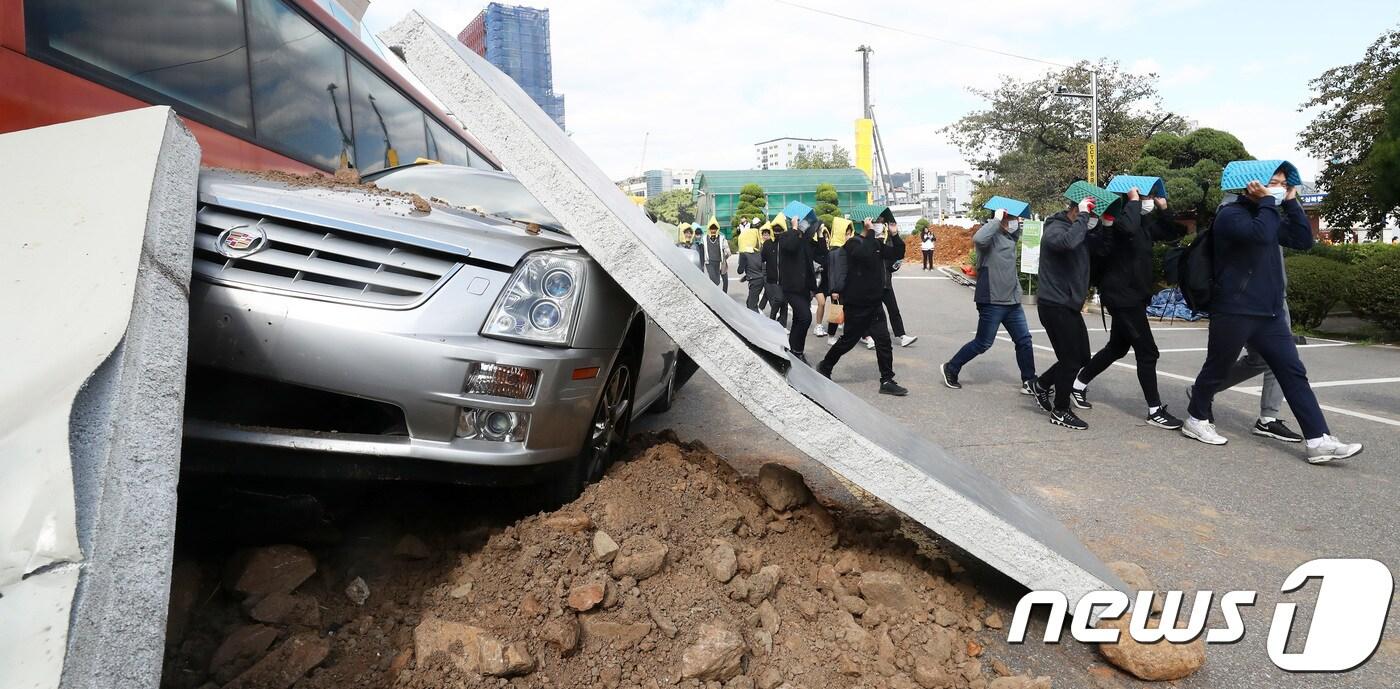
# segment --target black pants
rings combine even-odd
[[[934,250],[922,250],[923,260],[923,270],[932,270],[933,266],[933,260]]]
[[[1269,317],[1214,313],[1210,321],[1206,359],[1192,389],[1191,403],[1188,410],[1194,419],[1211,420],[1213,397],[1222,387],[1243,348],[1248,344],[1264,359],[1272,371],[1297,419],[1304,437],[1309,439],[1318,438],[1330,432],[1300,358],[1285,314]]]
[[[812,293],[804,291],[783,290],[783,299],[791,311],[792,323],[789,335],[789,346],[791,351],[795,353],[805,353],[805,339],[812,322],[812,314],[811,309]]]
[[[896,296],[893,287],[888,287],[883,291],[882,298],[883,307],[888,311],[889,325],[893,332],[894,337],[903,337],[906,333]]]
[[[876,345],[876,357],[882,383],[893,380],[895,375],[892,366],[892,345],[890,335],[886,326],[883,306],[879,303],[862,305],[848,304],[844,306],[845,316],[844,331],[836,343],[830,348],[818,367],[819,370],[829,373],[842,356],[849,352],[861,338],[867,335],[871,336]]]
[[[1057,358],[1057,362],[1039,376],[1039,385],[1044,388],[1055,387],[1054,410],[1068,410],[1072,383],[1079,370],[1087,364],[1089,359],[1089,342],[1086,327],[1078,309],[1043,302],[1038,304],[1038,315]]]
[[[1149,325],[1144,306],[1108,308],[1112,320],[1109,342],[1091,358],[1080,377],[1085,384],[1090,382],[1115,362],[1123,358],[1131,347],[1135,356],[1138,379],[1148,407],[1156,407],[1161,405],[1156,372],[1156,363],[1159,358],[1159,351]]]
[[[765,298],[768,302],[771,310],[770,317],[786,327],[787,324],[787,316],[788,308],[782,290],[778,284],[774,283],[768,283],[765,287]]]
[[[760,301],[764,291],[765,285],[762,278],[750,277],[747,282],[748,290],[746,305],[748,309],[755,311],[761,311],[761,306]]]

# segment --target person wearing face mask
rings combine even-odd
[[[700,252],[702,257],[702,263],[711,282],[716,285],[723,285],[722,289],[727,290],[727,261],[730,255],[728,241],[720,234],[720,227],[717,219],[712,217],[707,226],[706,236],[702,240]]]
[[[904,244],[896,239],[881,238],[868,218],[864,222],[863,233],[851,238],[842,245],[842,252],[845,257],[845,269],[833,286],[833,299],[845,305],[845,329],[840,337],[817,366],[818,372],[830,379],[835,365],[866,334],[871,335],[876,343],[876,358],[880,373],[879,394],[902,396],[908,395],[908,390],[895,382],[892,361],[892,345],[881,300],[888,261],[903,256]]]
[[[1221,208],[1212,227],[1213,249],[1211,312],[1206,358],[1192,388],[1188,416],[1181,430],[1184,435],[1210,445],[1224,445],[1228,440],[1216,432],[1212,419],[1213,396],[1220,390],[1242,349],[1249,344],[1268,364],[1299,423],[1306,442],[1306,458],[1309,463],[1321,464],[1358,455],[1364,447],[1358,443],[1345,443],[1332,435],[1306,375],[1284,309],[1284,284],[1280,246],[1307,251],[1314,243],[1310,222],[1296,198],[1299,181],[1295,167],[1285,161],[1233,161],[1222,174],[1222,186],[1265,164],[1277,169],[1261,183],[1262,174],[1250,179],[1235,202]]]
[[[940,367],[945,386],[952,389],[961,389],[959,375],[962,368],[974,358],[988,351],[995,343],[998,330],[1004,328],[1013,341],[1023,394],[1032,394],[1032,382],[1036,377],[1032,339],[1021,302],[1022,292],[1018,277],[1017,246],[1022,233],[1020,216],[1029,212],[1027,203],[995,196],[985,207],[995,208],[992,219],[983,225],[972,237],[977,254],[977,279],[974,296],[979,317],[975,337],[961,347],[951,359]]]
[[[785,224],[785,217],[781,214],[772,221],[769,227],[763,230],[763,242],[760,253],[765,273],[765,284],[764,297],[770,309],[770,317],[786,327],[787,323],[788,306],[784,299],[780,281],[780,258],[776,239],[782,234]],[[764,307],[761,302],[760,310]]]
[[[789,306],[792,320],[789,336],[789,349],[796,358],[805,362],[805,342],[813,317],[810,305],[817,287],[815,262],[826,257],[826,243],[816,241],[819,224],[793,218],[791,228],[777,237],[774,242],[778,245],[778,275],[783,301]]]
[[[753,225],[746,218],[741,221],[737,239],[737,247],[739,254],[737,270],[740,276],[740,282],[746,282],[749,278],[748,262],[756,256],[759,237],[759,228]]]
[[[1123,358],[1131,347],[1134,353],[1137,376],[1147,405],[1147,421],[1150,425],[1171,430],[1179,429],[1183,423],[1168,412],[1160,397],[1155,366],[1160,354],[1145,314],[1155,286],[1152,246],[1154,242],[1177,240],[1184,234],[1184,229],[1165,216],[1166,198],[1143,196],[1137,187],[1127,189],[1126,201],[1111,222],[1108,215],[1102,220],[1109,228],[1101,258],[1104,268],[1098,286],[1101,305],[1113,318],[1108,344],[1091,358],[1074,380],[1070,396],[1075,406],[1082,409],[1091,409],[1086,386],[1113,363]]]
[[[1085,237],[1101,222],[1097,212],[1110,214],[1120,206],[1116,194],[1078,182],[1065,193],[1068,198],[1071,192],[1083,194],[1079,202],[1071,201],[1066,209],[1048,218],[1044,223],[1039,270],[1037,312],[1056,357],[1056,362],[1032,383],[1032,392],[1039,406],[1048,413],[1052,424],[1075,430],[1086,430],[1089,426],[1071,410],[1071,391],[1075,375],[1088,363],[1090,353],[1087,329],[1081,313],[1089,288],[1089,247]],[[1096,196],[1107,201],[1109,208],[1099,208]]]

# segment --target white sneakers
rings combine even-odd
[[[918,340],[918,336],[911,336],[906,334],[900,337],[900,347],[908,347]]]
[[[865,344],[866,348],[869,350],[875,349],[875,344],[873,340],[870,336],[867,336],[863,338],[862,337],[861,342]]]
[[[817,337],[827,337],[827,332],[823,324],[819,324],[814,327],[813,335]]]
[[[1212,445],[1224,445],[1229,441],[1217,433],[1214,424],[1188,416],[1181,428],[1182,435]]]
[[[1345,443],[1330,434],[1324,434],[1316,445],[1310,440],[1306,449],[1307,461],[1311,464],[1321,464],[1336,460],[1347,459],[1360,453],[1364,447],[1359,443]]]

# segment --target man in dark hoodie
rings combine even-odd
[[[1223,445],[1228,441],[1217,433],[1212,422],[1212,402],[1246,343],[1267,361],[1296,417],[1306,440],[1306,460],[1314,465],[1351,457],[1363,451],[1360,443],[1345,443],[1331,434],[1300,359],[1284,310],[1284,293],[1281,246],[1307,251],[1314,243],[1310,222],[1296,198],[1297,187],[1289,182],[1289,165],[1280,166],[1266,184],[1250,180],[1237,201],[1222,208],[1213,223],[1213,288],[1206,360],[1192,388],[1189,415],[1181,429],[1184,435],[1212,445]]]
[[[825,258],[826,251],[825,244],[817,241],[818,224],[793,218],[791,229],[783,233],[775,240],[778,245],[778,275],[784,301],[791,310],[792,323],[789,333],[789,349],[796,357],[805,362],[805,340],[812,321],[811,303],[817,284],[814,262]]]
[[[895,382],[892,364],[892,342],[886,325],[882,298],[885,276],[888,272],[887,261],[903,255],[905,245],[893,231],[883,240],[879,238],[876,227],[867,219],[861,234],[851,237],[841,246],[844,257],[844,270],[835,276],[832,299],[845,307],[844,332],[818,365],[817,370],[829,379],[835,365],[863,336],[869,334],[876,343],[876,358],[880,373],[879,393],[897,396],[907,395],[909,391]]]
[[[760,253],[760,259],[764,269],[764,299],[768,302],[770,309],[770,317],[786,327],[788,309],[782,293],[779,270],[780,262],[777,239],[783,233],[782,222],[776,221],[762,231],[763,238]]]
[[[1032,390],[1039,406],[1050,415],[1053,424],[1076,430],[1085,430],[1089,427],[1070,408],[1070,395],[1074,378],[1090,357],[1088,334],[1081,312],[1089,287],[1089,249],[1085,239],[1089,230],[1097,226],[1096,202],[1090,195],[1051,217],[1044,222],[1039,270],[1037,313],[1058,360],[1032,384]]]
[[[974,358],[988,351],[994,344],[998,330],[1003,327],[1014,342],[1016,359],[1020,374],[1023,394],[1032,394],[1032,383],[1036,378],[1032,338],[1021,303],[1022,295],[1017,272],[1017,245],[1022,234],[1021,218],[998,208],[991,219],[972,236],[977,253],[978,268],[974,299],[979,315],[976,335],[955,354],[952,359],[941,366],[941,372],[945,385],[952,389],[962,389],[958,377],[962,368]]]
[[[1092,358],[1074,380],[1071,398],[1076,407],[1084,409],[1093,408],[1087,397],[1087,385],[1113,363],[1124,357],[1130,347],[1134,351],[1137,375],[1148,409],[1146,419],[1150,425],[1172,430],[1180,429],[1182,422],[1168,412],[1160,397],[1155,366],[1160,354],[1145,314],[1155,284],[1152,247],[1154,242],[1177,240],[1184,234],[1184,229],[1165,216],[1166,198],[1142,196],[1137,187],[1128,189],[1126,199],[1116,216],[1105,215],[1102,219],[1107,235],[1098,259],[1104,267],[1098,288],[1101,305],[1112,316],[1112,327],[1108,343]]]

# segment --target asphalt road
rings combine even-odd
[[[970,290],[910,265],[900,272],[895,284],[907,328],[919,342],[894,351],[898,381],[911,390],[905,399],[878,395],[874,353],[858,346],[837,365],[833,379],[1057,516],[1104,561],[1129,560],[1144,566],[1162,589],[1260,592],[1256,606],[1243,610],[1247,634],[1238,644],[1209,646],[1207,666],[1178,687],[1400,687],[1400,612],[1391,611],[1380,650],[1360,668],[1341,675],[1284,673],[1270,662],[1265,644],[1276,601],[1297,602],[1299,611],[1290,651],[1298,651],[1318,584],[1285,596],[1278,591],[1289,571],[1310,559],[1328,557],[1371,557],[1400,572],[1400,493],[1394,460],[1400,453],[1400,348],[1314,340],[1300,351],[1334,435],[1367,444],[1362,456],[1328,466],[1308,466],[1300,448],[1249,434],[1258,409],[1258,379],[1216,396],[1218,430],[1231,442],[1214,448],[1144,423],[1145,408],[1130,357],[1103,374],[1089,390],[1095,409],[1079,412],[1091,428],[1080,433],[1051,425],[1029,397],[1019,394],[1012,344],[1003,340],[961,371],[962,390],[944,388],[937,369],[973,334],[977,317]],[[820,490],[841,500],[839,485],[821,468],[756,421],[702,372],[684,389],[671,413],[647,418],[638,429],[671,427],[684,439],[700,439],[745,471],[755,472],[762,462],[776,460],[799,466]],[[1002,636],[988,650],[1016,670],[1051,675],[1058,686],[1134,686],[1122,675],[1088,672],[1103,663],[1094,651],[1077,643],[1006,645]],[[1186,389],[1204,360],[1205,323],[1153,323],[1162,358],[1158,366],[1162,396],[1177,416],[1185,416]],[[1022,590],[989,571],[983,587],[1008,618]],[[1032,307],[1028,307],[1039,369],[1054,361]],[[1095,351],[1107,340],[1098,315],[1085,315]],[[825,339],[810,337],[806,353],[814,362],[826,352]],[[738,298],[744,285],[731,277],[730,293]]]

